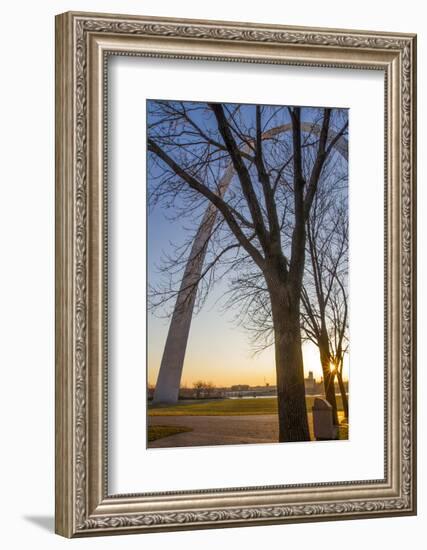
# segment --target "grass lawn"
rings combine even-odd
[[[277,397],[269,398],[228,399],[214,400],[184,400],[175,405],[155,405],[149,404],[148,409],[149,416],[227,416],[250,415],[277,414]],[[314,396],[306,396],[307,411],[311,412],[314,400]],[[342,401],[340,396],[337,396],[337,402],[338,410],[342,410]]]
[[[149,442],[166,437],[180,433],[192,431],[192,429],[184,426],[175,426],[159,425],[154,426],[148,426],[148,440]]]

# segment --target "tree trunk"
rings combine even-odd
[[[329,351],[328,337],[324,338],[320,338],[319,345],[320,359],[322,368],[325,394],[325,397],[332,407],[333,419],[333,424],[339,425],[335,389],[335,371],[332,373],[330,368],[331,362],[331,357]]]
[[[344,415],[347,420],[349,416],[349,412],[348,397],[345,388],[344,382],[342,377],[342,373],[339,371],[337,371],[337,377],[341,395],[342,399]]]
[[[270,290],[275,338],[275,355],[278,399],[279,442],[300,441],[309,441],[310,437],[307,416],[305,393],[303,364],[299,309],[298,304],[292,304],[289,296],[295,295],[284,285],[280,288]]]

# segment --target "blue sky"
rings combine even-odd
[[[200,312],[194,315],[190,332],[183,372],[182,382],[190,386],[198,379],[209,380],[218,386],[242,383],[256,384],[275,383],[274,353],[272,347],[255,356],[250,344],[247,332],[235,323],[235,312],[224,310],[222,297],[229,284],[229,279],[223,278],[213,288]],[[178,198],[168,210],[161,204],[149,209],[148,222],[148,284],[156,286],[160,283],[162,276],[159,271],[163,258],[173,253],[174,246],[184,243],[190,231],[196,230],[197,226],[184,216],[177,219],[173,219],[183,204]],[[148,380],[151,385],[156,381],[170,320],[148,311]],[[322,376],[317,350],[313,344],[305,344],[304,349],[305,372],[312,370],[318,379]],[[192,114],[193,120],[207,132],[216,130],[216,122],[213,117],[197,111]],[[255,126],[255,109],[253,105],[243,106],[240,113],[248,127]],[[289,122],[289,115],[286,110],[280,111],[280,117],[272,117],[270,127]],[[306,107],[302,112],[302,121],[311,122],[317,111]],[[150,100],[147,105],[148,125],[156,120],[156,116],[151,116]],[[202,214],[207,206],[207,201],[201,201],[197,213]],[[158,184],[155,179],[148,177],[147,185],[149,189]],[[159,176],[160,172],[151,166],[151,175]]]

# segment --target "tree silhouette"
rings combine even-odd
[[[335,391],[335,376],[339,377],[344,409],[347,417],[348,413],[347,397],[342,378],[343,361],[346,348],[348,323],[347,290],[348,262],[348,213],[347,194],[335,194],[330,184],[322,187],[316,195],[310,215],[307,221],[307,243],[309,261],[305,276],[302,297],[302,325],[306,337],[318,347],[323,376],[326,398],[332,406],[335,424],[338,424],[338,418]],[[346,187],[347,173],[342,176]],[[337,182],[335,177],[334,186],[336,191]],[[340,174],[335,173],[340,182]]]
[[[159,205],[190,221],[188,238],[162,266],[163,273],[168,276],[168,285],[150,289],[151,307],[161,308],[177,300],[184,263],[188,256],[194,236],[194,228],[199,227],[208,203],[212,205],[211,234],[198,254],[204,264],[199,278],[188,283],[187,300],[193,300],[196,288],[198,305],[202,303],[216,279],[232,274],[235,286],[243,282],[240,291],[244,289],[245,274],[260,281],[270,307],[274,340],[278,401],[279,441],[309,440],[304,384],[300,306],[303,284],[307,238],[307,224],[322,174],[335,155],[334,146],[347,130],[347,114],[342,110],[231,104],[154,101],[149,103],[149,120],[147,142],[149,153],[149,200],[152,207]],[[221,175],[231,164],[235,175],[226,193],[220,188]],[[286,126],[290,132],[274,133],[272,129]],[[251,309],[242,304],[243,312]]]

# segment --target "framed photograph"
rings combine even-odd
[[[415,182],[416,36],[409,34],[325,29],[68,12],[56,17],[56,533],[68,537],[406,515],[416,514],[415,292],[416,288]]]

